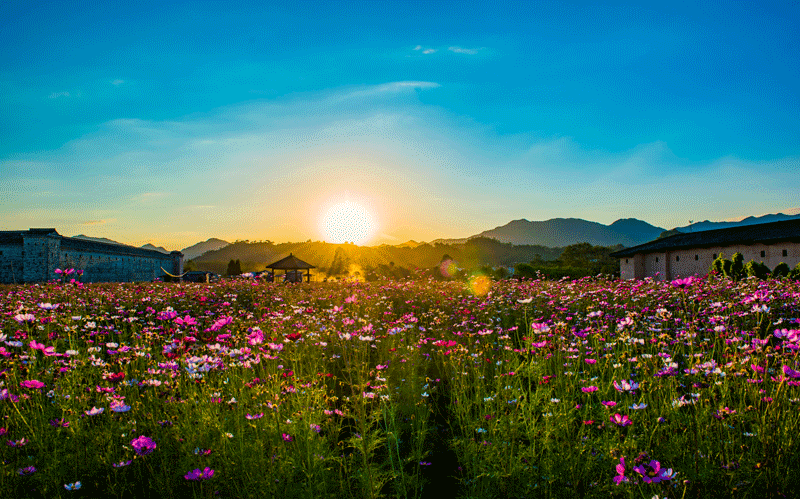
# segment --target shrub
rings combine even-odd
[[[755,262],[752,260],[746,263],[744,267],[744,272],[747,277],[756,277],[763,280],[767,278],[770,274],[769,268],[762,262]]]
[[[773,269],[772,273],[772,277],[777,278],[783,278],[788,277],[791,271],[790,267],[785,263],[781,262]]]

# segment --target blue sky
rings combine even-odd
[[[326,206],[349,198],[372,212],[380,225],[372,243],[463,237],[518,219],[577,217],[605,223],[632,216],[669,229],[696,220],[722,220],[775,212],[800,213],[800,39],[798,3],[692,3],[653,6],[642,3],[442,2],[165,2],[89,3],[12,1],[0,4],[4,28],[0,43],[0,229],[55,227],[65,236],[81,233],[137,244],[151,242],[174,249],[211,237],[275,241],[323,239],[318,223]]]

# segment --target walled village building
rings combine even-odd
[[[0,283],[27,283],[48,281],[59,277],[54,270],[73,268],[84,272],[81,282],[119,282],[152,281],[165,275],[165,271],[175,275],[181,275],[183,264],[183,254],[177,251],[166,254],[153,250],[118,244],[114,244],[62,236],[54,228],[42,229],[33,228],[26,231],[0,231]]]
[[[763,224],[751,225],[714,230],[677,234],[613,253],[609,256],[620,258],[621,279],[641,279],[649,277],[662,281],[697,275],[703,276],[707,274],[713,262],[721,253],[729,260],[734,253],[741,253],[745,262],[751,261],[762,262],[771,269],[783,262],[794,268],[800,261],[800,219]]]

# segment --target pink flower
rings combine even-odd
[[[639,388],[639,383],[632,381],[623,380],[619,383],[614,379],[613,385],[617,391],[622,392],[631,392]]]
[[[620,458],[620,463],[616,465],[615,469],[617,473],[613,480],[617,486],[623,482],[628,482],[629,480],[625,475],[626,470],[624,456]]]
[[[601,401],[601,404],[607,407],[612,407],[616,406],[616,402],[614,401]]]
[[[37,380],[25,380],[19,383],[22,388],[39,389],[44,388],[45,384]]]
[[[253,415],[249,414],[249,413],[245,415],[246,419],[251,420],[258,419],[262,417],[263,417],[264,413],[262,411],[261,413]]]
[[[85,411],[85,414],[89,416],[93,416],[101,414],[104,412],[104,408],[99,408],[99,409],[93,406],[92,410]]]
[[[151,453],[157,446],[153,440],[145,436],[141,436],[132,440],[130,443],[138,455],[143,456]]]
[[[615,424],[621,427],[625,427],[633,424],[627,415],[620,415],[618,412],[610,417],[610,421]]]
[[[792,378],[800,378],[800,371],[797,371],[792,369],[787,365],[783,365],[782,368],[783,371],[786,376]]]
[[[590,393],[594,392],[598,390],[598,387],[596,386],[589,386],[587,387],[582,387],[581,390],[585,393]]]
[[[187,480],[195,481],[204,480],[210,479],[214,474],[214,470],[206,466],[204,470],[196,469],[187,473],[184,477]]]
[[[289,442],[293,441],[293,437],[291,435],[284,433],[282,433],[282,438],[284,441]]]
[[[642,476],[643,483],[658,483],[664,480],[668,480],[672,477],[667,472],[667,470],[662,470],[659,461],[651,460],[649,464],[637,466],[632,469]]]

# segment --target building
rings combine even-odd
[[[125,245],[108,243],[62,236],[53,228],[41,229],[33,228],[26,231],[0,231],[0,283],[22,283],[43,282],[58,278],[54,270],[72,268],[84,271],[81,282],[119,282],[152,281],[163,276],[167,272],[178,275],[182,273],[183,254],[175,250],[169,254]]]
[[[715,259],[722,253],[729,260],[734,253],[741,253],[745,262],[751,261],[762,262],[771,269],[783,262],[794,268],[800,261],[800,220],[784,221],[673,235],[613,253],[609,256],[620,258],[621,279],[642,279],[648,277],[663,281],[696,275],[706,275]]]

